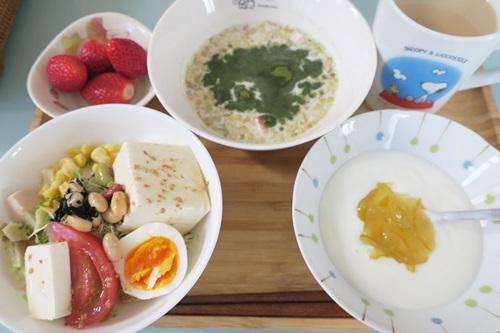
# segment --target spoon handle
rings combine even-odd
[[[428,212],[428,216],[435,222],[457,221],[474,220],[491,220],[500,219],[500,208],[496,208],[492,209],[470,210],[459,211],[439,212]]]

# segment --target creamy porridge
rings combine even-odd
[[[252,143],[273,143],[287,141],[303,133],[315,125],[323,118],[334,102],[338,84],[338,79],[333,58],[321,44],[297,28],[266,21],[232,26],[207,40],[192,58],[187,67],[185,77],[186,93],[204,124],[219,135],[236,141]]]

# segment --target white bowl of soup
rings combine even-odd
[[[459,332],[493,332],[498,328],[500,276],[498,232],[498,221],[463,221],[435,223],[416,216],[416,212],[435,211],[450,211],[500,207],[498,193],[500,166],[500,153],[480,136],[464,126],[441,116],[413,111],[381,110],[366,113],[351,118],[316,142],[305,157],[296,177],[293,196],[293,224],[299,248],[309,269],[321,287],[342,307],[356,319],[381,332],[427,332],[436,331]]]
[[[170,116],[149,108],[125,104],[90,106],[64,114],[40,126],[15,144],[0,160],[0,170],[4,178],[0,186],[0,215],[2,239],[1,273],[0,280],[4,289],[0,307],[0,323],[13,332],[74,332],[77,327],[89,332],[137,332],[163,316],[183,298],[198,280],[206,267],[217,242],[222,220],[222,190],[217,170],[207,150],[197,137]],[[121,202],[127,204],[125,217],[116,223],[105,217],[106,211],[91,202],[100,202],[89,198],[99,197],[100,189],[109,188],[120,183],[126,199]],[[101,221],[85,231],[69,219],[81,221],[79,215],[63,212],[66,218],[56,212],[66,204],[77,208],[69,200],[81,194],[101,215]],[[132,252],[152,253],[143,245],[149,243],[158,253],[142,259],[144,265],[141,270],[148,284],[145,288],[130,281],[128,262]],[[204,207],[195,224],[184,230],[176,226],[176,222],[162,215],[169,210],[171,214],[182,213],[185,222],[198,205],[199,200],[192,200],[194,192],[203,193],[209,204],[209,210]],[[58,252],[48,259],[32,260],[26,249],[30,249],[34,259],[41,253],[38,249],[45,246],[66,243],[69,247],[69,263],[58,259]],[[122,259],[117,261],[110,256],[104,240],[110,231],[115,233],[121,244]],[[146,202],[150,208],[134,218],[143,226],[126,225],[127,216]],[[191,180],[181,174],[196,169],[199,182],[196,192]],[[47,291],[45,296],[36,298],[36,290],[27,292],[26,286],[31,284]],[[31,235],[26,239],[6,228],[10,224]],[[60,274],[51,277],[52,268],[71,276],[70,287],[65,283],[69,280]],[[173,273],[165,286],[156,286],[167,272]],[[24,223],[27,216],[34,216],[36,229]],[[62,294],[71,295],[70,313],[65,312],[67,299]],[[112,163],[112,169],[99,169],[107,163]],[[170,269],[162,264],[170,257]],[[17,207],[24,207],[21,218]],[[84,188],[88,195],[74,187]],[[47,214],[39,220],[42,210]],[[29,269],[28,264],[39,265]],[[118,174],[131,174],[124,178]]]
[[[372,83],[376,64],[376,52],[370,28],[356,7],[348,1],[267,1],[263,0],[241,1],[199,1],[181,0],[173,3],[161,17],[154,29],[148,56],[148,67],[150,79],[158,99],[170,114],[195,133],[209,140],[231,147],[250,150],[272,150],[290,147],[318,138],[334,128],[354,113],[363,101]]]

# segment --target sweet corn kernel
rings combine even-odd
[[[89,158],[92,152],[95,148],[96,147],[90,144],[86,144],[81,147],[81,152],[88,158]]]
[[[104,149],[109,153],[117,153],[120,149],[120,144],[106,144],[105,146],[104,144]]]
[[[62,166],[60,170],[64,172],[64,174],[68,176],[68,178],[72,177],[74,172],[76,172],[80,170],[80,169],[77,165],[72,162],[70,163],[68,163]]]
[[[109,164],[111,163],[111,159],[108,155],[106,150],[101,146],[100,146],[93,150],[90,156],[94,162],[99,163],[104,163]]]
[[[48,189],[43,192],[43,194],[42,194],[45,199],[55,198],[55,197],[59,196],[59,190],[57,186],[50,186]]]
[[[61,183],[69,180],[69,175],[66,174],[64,170],[60,169],[57,172],[56,170],[55,178],[54,182],[50,185],[53,185],[55,181],[59,181]]]
[[[50,184],[48,183],[44,184],[43,184],[41,188],[38,193],[38,194],[43,196],[43,194],[50,186]]]
[[[59,200],[51,200],[47,201],[44,201],[44,207],[46,207],[48,212],[51,211],[53,216],[55,212],[60,206],[60,204]]]
[[[70,148],[67,152],[67,156],[70,158],[72,158],[80,153],[81,153],[81,152],[80,148]]]
[[[79,153],[73,157],[73,160],[76,165],[81,168],[82,167],[87,163],[87,158],[83,153]]]
[[[68,157],[64,157],[66,158],[62,158],[59,162],[59,167],[61,167],[65,165],[70,163],[72,164],[74,163],[72,158]]]
[[[66,193],[69,187],[69,183],[70,182],[66,181],[64,182],[60,185],[58,187],[59,191],[59,195],[62,196],[64,196]]]

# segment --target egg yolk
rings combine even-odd
[[[428,259],[435,246],[434,226],[425,213],[425,208],[419,198],[414,198],[408,195],[395,193],[387,183],[378,183],[376,188],[368,193],[359,203],[357,208],[358,216],[364,223],[364,228],[359,238],[362,242],[373,247],[369,254],[371,259],[376,259],[382,256],[392,258],[399,262],[404,263],[409,271],[414,272],[417,264],[425,263]]]
[[[126,257],[124,265],[124,275],[128,282],[137,289],[146,290],[152,290],[159,289],[169,284],[175,276],[178,268],[178,251],[174,242],[167,238],[159,236],[155,236],[145,241],[134,248]]]

